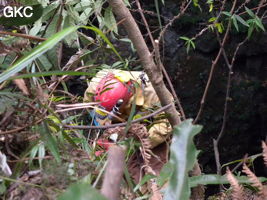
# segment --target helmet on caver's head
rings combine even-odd
[[[109,111],[113,110],[112,109],[116,104],[119,100],[123,100],[124,103],[128,101],[132,95],[133,93],[133,88],[134,90],[133,84],[130,80],[126,83],[124,83],[117,78],[115,77],[113,73],[109,73],[104,77],[103,77],[96,88],[95,97],[95,101],[96,101],[100,102],[100,106],[104,108],[105,110]]]

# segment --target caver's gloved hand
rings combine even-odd
[[[94,78],[90,81],[87,89],[84,95],[84,102],[100,101],[99,109],[95,109],[94,113],[97,124],[102,125],[113,122],[115,118],[109,115],[102,111],[105,110],[119,116],[119,117],[127,120],[131,110],[131,106],[134,99],[134,94],[136,94],[136,104],[138,109],[142,109],[140,111],[147,109],[159,104],[159,100],[154,89],[148,79],[147,75],[142,72],[136,71],[128,71],[112,69],[105,69],[98,72]],[[171,132],[171,128],[167,120],[164,119],[159,121],[153,122],[155,123],[148,131],[150,136],[152,148],[165,141],[166,137]],[[134,87],[134,83],[137,83],[138,87]]]

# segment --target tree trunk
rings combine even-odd
[[[135,47],[140,58],[145,71],[147,74],[160,100],[162,106],[168,105],[168,104],[172,103],[172,106],[166,110],[167,117],[169,121],[172,126],[178,125],[180,122],[180,116],[174,105],[172,97],[170,98],[169,92],[165,85],[163,81],[163,77],[161,69],[155,63],[151,54],[137,25],[129,10],[127,9],[122,0],[108,0],[108,1],[112,8],[115,14],[117,15],[118,19],[123,21],[122,25],[123,24],[128,34],[129,39],[130,39]]]
[[[136,49],[141,61],[141,63],[151,82],[158,96],[162,106],[169,105],[171,102],[172,106],[168,109],[165,112],[170,123],[172,127],[180,124],[181,121],[179,112],[176,110],[175,105],[172,98],[170,97],[168,89],[163,81],[163,77],[162,72],[160,66],[156,65],[140,31],[138,26],[135,21],[130,12],[122,0],[108,0],[108,1],[119,21],[121,21],[127,32],[129,38],[132,42]],[[204,192],[204,186],[199,186],[195,188],[194,187],[192,197],[196,198],[197,200],[202,199]],[[191,174],[197,175],[201,175],[200,167],[197,161]],[[196,196],[201,197],[197,198]]]

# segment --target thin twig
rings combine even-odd
[[[159,68],[160,69],[162,70],[165,77],[167,81],[169,86],[170,86],[171,92],[174,98],[174,99],[177,104],[179,108],[179,110],[181,114],[182,119],[185,120],[185,115],[179,99],[174,89],[173,85],[167,72],[161,61],[160,57],[160,53],[157,39],[155,42],[152,35],[148,24],[141,7],[139,0],[136,0],[136,3],[140,14],[146,28],[150,39],[152,44],[155,51],[155,56],[156,62]]]
[[[112,128],[120,126],[126,126],[127,124],[127,122],[123,122],[125,123],[118,123],[109,125],[101,126],[85,126],[79,125],[81,126],[75,126],[63,124],[63,127],[67,128],[78,129],[105,129]],[[136,123],[144,120],[145,119],[152,117],[166,110],[172,106],[172,104],[169,104],[161,108],[150,114],[140,118],[134,120],[130,123]]]
[[[98,105],[100,103],[96,102],[93,102],[89,103],[85,103],[69,104],[60,104],[56,106],[61,107],[65,107],[65,109],[57,110],[54,112],[57,113],[64,112],[73,110],[82,109],[88,108],[97,109],[113,117],[122,122],[126,121],[125,120],[114,114],[113,113],[99,107],[94,106],[94,105]]]
[[[0,129],[0,135],[10,134],[17,133],[17,132],[22,130],[26,128],[39,123],[43,121],[45,119],[40,119],[35,122],[31,124],[25,125],[25,126],[10,130],[6,131],[1,131]]]
[[[27,39],[39,41],[39,42],[46,41],[46,38],[38,37],[25,34],[20,33],[16,33],[4,31],[0,31],[0,34],[3,35],[8,35],[12,36],[25,38]]]
[[[248,41],[248,37],[246,37],[243,41],[238,44],[236,48],[230,64],[229,63],[228,59],[225,53],[225,51],[223,48],[224,57],[229,69],[227,83],[226,95],[225,100],[224,110],[222,127],[218,136],[216,139],[213,139],[213,143],[215,156],[217,170],[217,174],[221,175],[221,168],[219,152],[219,143],[224,133],[225,128],[227,120],[228,104],[228,102],[230,98],[231,77],[233,73],[233,67],[237,54],[238,51],[243,44]],[[260,1],[256,14],[258,14],[260,9],[262,7],[264,0],[263,0],[261,1]],[[222,47],[222,45],[219,38],[218,31],[217,33],[217,37],[220,44]],[[242,5],[245,6],[245,5],[246,4]]]
[[[220,49],[215,59],[212,63],[211,69],[209,75],[207,83],[202,97],[199,110],[195,119],[193,123],[195,123],[199,120],[200,116],[202,113],[206,98],[210,85],[214,72],[215,66],[216,66],[223,51],[224,46],[226,42],[228,35],[230,31],[231,23],[230,19],[227,26],[227,29],[222,42],[221,45]],[[235,0],[233,3],[233,5],[230,12],[231,14],[235,11],[234,10],[237,0]]]
[[[172,18],[169,22],[163,29],[160,34],[158,38],[158,39],[159,44],[162,39],[164,35],[167,30],[173,23],[175,21],[181,17],[185,12],[189,6],[191,4],[192,0],[190,0],[184,8],[185,9],[182,9],[180,13],[176,16]]]

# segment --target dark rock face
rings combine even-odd
[[[261,140],[266,140],[267,126],[267,83],[266,79],[267,73],[267,33],[257,33],[255,32],[250,40],[242,46],[238,52],[233,68],[232,83],[230,93],[227,121],[224,135],[220,143],[219,151],[220,149],[221,165],[234,160],[240,159],[247,153],[253,155],[261,152]],[[164,39],[164,64],[172,80],[172,82],[181,101],[187,117],[188,118],[196,116],[208,77],[212,63],[218,53],[219,47],[215,33],[207,32],[200,37],[195,41],[196,47],[195,51],[191,51],[187,54],[184,46],[181,46],[182,41],[178,37],[183,36],[193,37],[199,30],[197,25],[192,26],[190,21],[184,30],[180,23],[186,23],[178,20],[179,22],[174,23],[166,33]],[[197,147],[202,150],[200,157],[200,162],[203,167],[205,173],[216,173],[216,169],[214,156],[212,139],[217,137],[220,131],[222,124],[225,99],[228,69],[222,56],[215,69],[203,112],[200,120],[198,123],[204,125],[204,129],[196,140]],[[227,39],[225,48],[228,58],[231,61],[236,46],[246,37],[246,33],[231,33]],[[168,15],[173,15],[174,5],[179,10],[179,2],[175,4],[173,1],[165,1],[165,5],[171,4],[172,6],[163,8],[161,13],[172,13]],[[257,175],[267,175],[263,170],[263,162],[260,157],[255,169]]]
[[[213,53],[220,48],[218,41],[217,43],[216,35],[214,33],[208,32],[207,33],[201,36],[196,42],[196,50],[202,53]]]

